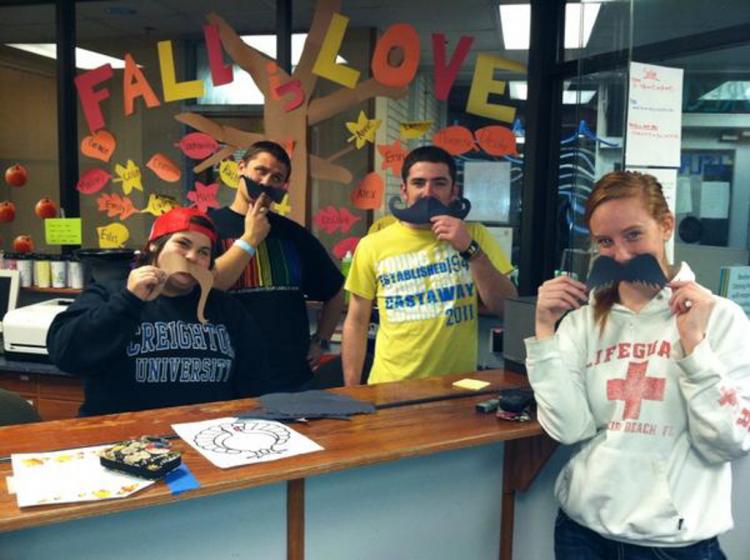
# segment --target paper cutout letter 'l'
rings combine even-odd
[[[472,114],[510,123],[514,120],[516,110],[514,107],[488,103],[488,97],[490,93],[501,94],[505,92],[505,81],[493,79],[495,69],[503,69],[521,73],[526,73],[526,67],[519,63],[491,53],[478,53],[476,60],[473,78],[466,107],[466,112]]]
[[[435,66],[434,73],[435,95],[436,99],[443,101],[447,100],[451,88],[453,84],[459,69],[469,52],[474,40],[473,36],[461,36],[450,62],[446,67],[445,60],[446,56],[445,49],[446,39],[443,33],[432,33],[433,50],[433,54]]]
[[[147,107],[151,108],[160,106],[160,102],[141,70],[139,69],[131,55],[127,53],[124,58],[125,62],[123,81],[123,99],[125,115],[128,116],[134,113],[134,101],[136,97],[142,96]]]
[[[173,56],[172,41],[160,41],[157,44],[164,99],[167,102],[185,99],[202,97],[204,94],[204,85],[203,81],[199,80],[188,81],[177,83]]]
[[[92,134],[98,130],[105,127],[105,121],[99,103],[110,96],[109,90],[105,88],[96,91],[93,87],[112,78],[113,74],[113,70],[110,64],[104,65],[76,76],[74,80],[89,129]]]
[[[412,25],[400,23],[390,26],[378,41],[371,62],[371,68],[374,79],[384,85],[396,88],[404,87],[410,83],[417,71],[420,59],[420,41],[417,31]],[[400,48],[403,53],[403,61],[397,66],[392,66],[388,59],[391,49]]]
[[[332,18],[315,62],[312,72],[319,76],[340,84],[349,88],[354,88],[359,78],[360,72],[353,69],[343,64],[336,63],[336,58],[340,49],[347,26],[350,19],[334,12]]]
[[[158,260],[161,269],[168,273],[170,276],[177,273],[186,273],[193,277],[199,284],[201,288],[201,294],[197,308],[197,318],[203,325],[208,322],[204,314],[205,306],[206,301],[214,281],[214,276],[212,272],[206,268],[195,263],[188,262],[182,255],[175,253],[162,253]]]
[[[207,24],[203,26],[204,36],[211,74],[214,87],[227,84],[233,82],[233,68],[231,64],[225,64],[223,60],[223,51],[219,36],[218,25]]]

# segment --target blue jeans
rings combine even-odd
[[[726,556],[722,552],[716,537],[698,542],[692,545],[681,547],[649,547],[622,543],[606,538],[591,530],[578,524],[567,516],[563,511],[559,510],[555,525],[555,560],[726,560]]]

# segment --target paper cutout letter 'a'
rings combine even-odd
[[[193,277],[199,284],[201,289],[201,294],[197,308],[197,318],[203,325],[208,322],[204,314],[206,301],[213,284],[214,276],[212,272],[204,267],[188,261],[181,255],[174,253],[167,253],[160,255],[159,260],[160,268],[170,275],[178,273],[186,273]]]

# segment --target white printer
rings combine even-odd
[[[7,312],[2,320],[4,343],[4,349],[7,354],[11,354],[47,356],[46,339],[48,330],[55,316],[66,309],[74,300],[67,298],[56,298],[31,305],[16,308]]]

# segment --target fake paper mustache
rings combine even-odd
[[[394,196],[389,201],[389,208],[391,212],[398,220],[417,225],[429,224],[432,217],[442,215],[448,215],[456,218],[463,219],[467,216],[471,208],[471,204],[469,200],[464,198],[455,199],[448,207],[433,197],[426,197],[418,199],[414,204],[408,207],[403,207],[403,202],[399,196]]]
[[[659,263],[653,255],[644,253],[633,258],[622,264],[607,256],[599,256],[595,261],[587,280],[587,287],[591,290],[596,291],[610,287],[622,281],[634,283],[639,283],[656,288],[663,288],[668,282]]]
[[[284,197],[287,193],[286,189],[278,187],[266,186],[262,185],[243,175],[242,178],[243,179],[249,196],[256,200],[262,193],[266,193],[273,202],[277,204],[281,203]]]
[[[170,275],[177,273],[186,273],[192,276],[199,284],[201,288],[201,293],[197,307],[197,318],[203,324],[207,323],[204,313],[205,306],[207,298],[214,281],[214,276],[211,271],[194,263],[190,262],[181,255],[176,253],[169,253],[160,256],[160,268]]]

